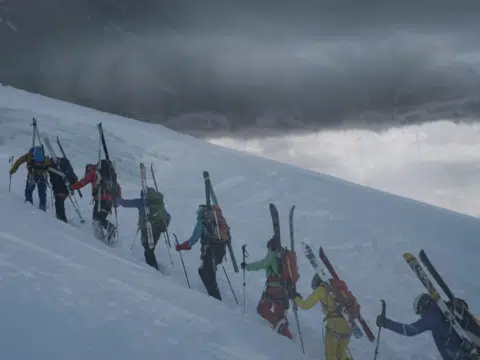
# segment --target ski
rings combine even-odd
[[[302,245],[305,255],[314,269],[317,275],[328,285],[328,282],[325,282],[322,278],[324,274],[311,247],[306,243],[302,241]],[[355,321],[352,320],[348,321],[352,331],[352,333],[355,338],[359,339],[363,337],[363,333],[362,331]],[[329,293],[334,299],[335,297],[334,295],[328,286]],[[343,314],[344,318],[348,318],[349,317]]]
[[[404,259],[426,289],[430,295],[437,304],[443,313],[447,322],[448,321],[457,334],[463,341],[462,348],[476,359],[479,355],[478,350],[473,344],[465,330],[460,325],[455,318],[455,316],[440,295],[417,259],[413,254],[407,252],[402,255]]]
[[[213,189],[208,171],[203,171],[203,175],[205,184],[206,200],[207,211],[211,211],[210,210],[212,200],[214,205],[219,206],[217,198]],[[231,241],[231,236],[228,237],[230,238],[226,243],[235,273],[238,273],[239,271],[238,265],[236,260]]]
[[[150,249],[154,249],[154,243],[152,227],[149,218],[151,214],[150,206],[148,202],[147,195],[146,171],[144,164],[140,162],[140,173],[142,192],[142,196],[144,207],[145,215],[145,219],[147,231],[147,235],[148,245]]]
[[[280,226],[279,215],[277,207],[272,203],[270,203],[269,208],[270,213],[272,221],[273,230],[274,234],[273,237],[274,245],[278,251],[281,247],[281,237]]]
[[[424,250],[422,249],[419,254],[420,259],[421,261],[438,284],[447,297],[452,301],[456,298],[455,297],[453,293],[430,261]]]
[[[422,249],[419,254],[421,261],[427,270],[438,284],[442,290],[446,295],[451,303],[451,308],[454,314],[456,319],[460,325],[466,332],[470,341],[472,341],[475,345],[480,344],[480,339],[475,334],[480,333],[480,324],[474,315],[467,309],[463,308],[459,309],[455,307],[454,302],[456,298],[454,294],[438,272],[428,257],[425,251]]]
[[[67,159],[67,157],[59,138],[58,135],[57,136],[56,141],[57,139],[57,144],[61,152],[63,157],[66,159]],[[82,194],[80,189],[77,190],[77,191],[81,199],[82,197],[83,199],[83,194]]]
[[[293,219],[294,215],[295,205],[293,205],[290,210],[289,213],[289,225],[290,245],[292,253],[295,253],[294,240],[294,228]],[[303,339],[301,331],[300,324],[298,316],[298,308],[296,302],[292,299],[291,301],[292,305],[292,309],[294,314],[301,343],[303,353],[305,354]],[[289,269],[290,274],[294,272],[292,271],[297,271],[297,269]],[[296,284],[293,285],[296,286]]]
[[[53,160],[53,161],[57,167],[57,169],[51,168],[53,167],[49,167],[48,170],[49,171],[61,177],[65,183],[68,193],[69,191],[68,197],[72,203],[73,206],[79,217],[81,223],[84,225],[85,221],[82,216],[80,211],[77,206],[74,202],[71,197],[70,191],[70,181],[69,181],[67,176],[62,171],[58,170],[60,168],[58,159],[48,136],[44,135],[44,142]]]
[[[102,124],[101,122],[97,124],[97,128],[99,132],[99,138],[98,161],[98,165],[100,168],[100,173],[102,173],[101,163],[101,152],[102,146],[105,156],[106,160],[111,161],[106,143],[103,130]],[[112,199],[115,218],[115,230],[116,242],[120,241],[119,240],[118,225],[118,216],[116,200],[116,194]],[[98,210],[100,213],[101,209],[101,189],[99,185],[98,190]],[[116,177],[114,181],[116,187]],[[109,238],[108,243],[110,242],[111,238]]]
[[[155,173],[153,167],[153,163],[151,163],[151,167],[150,168],[152,177],[156,191],[158,192],[158,188],[156,180]],[[169,233],[167,227],[165,223],[165,229],[166,229],[165,233],[165,237],[166,241],[168,247],[171,248],[171,245]],[[172,264],[173,266],[173,261]],[[170,252],[169,253],[170,255]]]
[[[333,266],[326,255],[322,247],[320,247],[319,254],[320,258],[327,268],[333,278],[340,279]],[[369,340],[369,341],[373,342],[375,341],[375,337],[369,326],[364,319],[361,314],[357,318],[365,334]]]

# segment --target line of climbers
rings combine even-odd
[[[39,208],[45,212],[47,199],[47,174],[55,199],[55,211],[58,219],[67,222],[64,201],[72,192],[91,184],[93,201],[92,218],[97,238],[109,241],[115,237],[116,227],[107,219],[113,207],[136,208],[139,214],[138,224],[146,263],[154,268],[159,269],[154,250],[161,235],[166,232],[171,220],[171,215],[166,211],[162,193],[151,187],[147,188],[147,195],[153,215],[149,219],[152,225],[154,244],[152,250],[148,245],[145,210],[142,190],[139,198],[123,199],[120,186],[116,180],[116,173],[114,184],[107,184],[114,171],[112,163],[103,159],[99,164],[86,164],[84,177],[79,180],[67,158],[58,158],[58,165],[43,153],[42,147],[34,147],[16,160],[10,170],[10,175],[14,174],[22,163],[27,165],[27,177],[25,189],[25,201],[33,204],[33,191],[37,186],[39,199]],[[278,257],[279,249],[276,248],[272,237],[267,243],[267,255],[262,259],[252,263],[241,262],[241,268],[247,271],[265,270],[266,276],[266,283],[257,307],[257,313],[269,322],[277,332],[293,340],[286,314],[291,300],[302,309],[307,310],[320,303],[324,314],[325,329],[324,340],[325,360],[344,360],[351,359],[348,348],[352,335],[352,327],[339,310],[341,306],[330,294],[327,284],[316,273],[311,282],[312,293],[305,299],[292,287],[286,289],[280,275],[281,267]],[[470,360],[475,358],[464,349],[464,341],[452,331],[451,324],[445,320],[444,315],[429,294],[421,294],[414,300],[414,311],[421,319],[411,324],[405,324],[393,321],[382,315],[377,316],[376,325],[404,336],[415,336],[427,331],[431,332],[436,346],[443,360]],[[222,301],[216,277],[217,266],[221,264],[226,254],[225,243],[213,243],[209,231],[209,222],[212,216],[206,212],[206,205],[200,205],[197,210],[196,223],[190,238],[184,242],[175,246],[177,251],[190,250],[200,240],[201,264],[198,270],[199,275],[209,295]],[[480,326],[475,317],[469,313],[467,304],[462,298],[447,304],[452,309],[465,315],[462,326],[477,338],[476,346],[480,346]],[[71,185],[69,190],[62,177],[53,172],[48,171],[52,168],[65,174]],[[103,229],[108,233],[103,237]]]

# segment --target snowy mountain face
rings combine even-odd
[[[0,347],[3,357],[9,359],[132,359],[136,358],[221,359],[301,359],[302,354],[297,335],[294,342],[275,334],[256,313],[256,306],[264,286],[264,272],[247,272],[246,277],[246,316],[243,312],[242,273],[234,273],[229,259],[224,265],[240,304],[236,304],[221,268],[217,276],[224,301],[220,303],[207,296],[198,275],[199,247],[183,253],[192,288],[188,290],[178,255],[172,250],[173,268],[162,237],[156,249],[157,258],[169,269],[164,277],[144,264],[143,249],[138,241],[130,251],[137,227],[137,211],[119,208],[120,247],[110,248],[94,239],[91,224],[81,225],[69,204],[66,212],[72,224],[67,225],[55,219],[50,203],[46,214],[24,202],[25,171],[23,167],[12,177],[12,189],[8,192],[8,157],[25,154],[31,143],[31,119],[36,116],[40,133],[54,138],[58,135],[78,175],[83,175],[85,164],[96,162],[98,147],[97,123],[102,121],[111,158],[115,160],[124,198],[138,197],[140,190],[138,162],[152,163],[157,172],[157,181],[172,217],[170,228],[183,241],[189,237],[195,223],[197,206],[205,202],[202,170],[209,170],[216,193],[232,231],[234,252],[240,263],[242,244],[247,244],[250,262],[262,258],[266,252],[266,243],[273,233],[267,205],[273,201],[279,208],[283,243],[288,243],[287,213],[291,205],[296,204],[295,232],[301,278],[296,289],[305,297],[309,294],[313,270],[301,252],[300,241],[308,242],[316,251],[323,245],[341,278],[347,282],[361,305],[363,315],[376,334],[375,319],[380,310],[380,298],[387,300],[387,315],[397,321],[412,322],[417,319],[412,310],[413,297],[424,290],[402,258],[403,252],[425,249],[455,293],[467,300],[474,311],[480,308],[480,288],[474,273],[478,262],[480,222],[474,218],[385,193],[327,176],[221,147],[153,125],[99,112],[2,86],[0,90],[0,161],[5,175],[0,182],[0,274],[2,321],[0,325]],[[439,359],[429,334],[407,339],[384,330],[381,337],[379,359]],[[323,359],[321,308],[299,312],[307,357]],[[374,344],[363,339],[350,342],[355,359],[364,360],[373,358]],[[91,219],[90,188],[85,188],[80,206],[85,218]],[[297,332],[293,317],[289,312],[293,332]]]

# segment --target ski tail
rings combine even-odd
[[[332,276],[332,277],[336,279],[340,279],[337,273],[333,267],[333,266],[326,255],[322,247],[320,247],[320,252],[319,250],[321,260],[325,265]],[[374,342],[375,341],[375,337],[372,331],[367,323],[360,313],[357,319],[370,342]]]

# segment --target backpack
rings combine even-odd
[[[167,217],[167,212],[165,208],[164,199],[164,195],[154,189],[149,187],[147,190],[147,198],[150,208],[151,214],[149,220],[152,226],[160,228],[160,232],[165,232],[169,224],[169,220]],[[146,227],[144,216],[140,216],[139,221],[139,225],[141,228]]]
[[[45,164],[46,160],[44,150],[42,146],[37,146],[30,149],[30,153],[32,154],[32,159],[30,164],[35,168],[43,168],[47,166]]]
[[[112,162],[103,158],[98,165],[97,163],[96,169],[97,175],[97,183],[100,187],[102,192],[111,195],[117,195],[117,176]]]
[[[227,223],[225,219],[219,206],[215,205],[210,205],[210,211],[208,211],[206,206],[203,213],[206,221],[208,223],[212,226],[212,231],[211,238],[214,243],[223,243],[228,241],[231,239],[230,232],[230,228]]]
[[[286,289],[291,288],[295,286],[300,277],[297,264],[296,252],[288,249],[287,247],[282,247],[277,253],[278,264],[281,281]]]
[[[65,174],[69,182],[74,183],[78,180],[78,178],[75,173],[68,159],[64,158],[58,158],[58,164],[59,170]]]
[[[345,311],[353,319],[359,318],[360,313],[360,306],[357,301],[355,297],[348,288],[347,284],[343,280],[332,278],[329,283],[329,287],[334,296],[337,303],[340,311]]]

